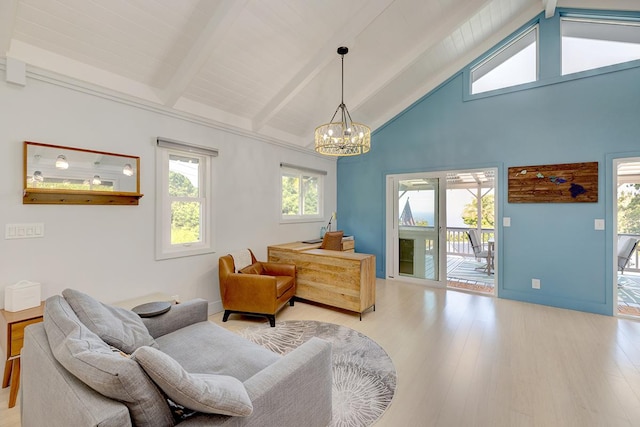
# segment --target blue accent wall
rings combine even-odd
[[[624,155],[640,157],[640,67],[609,67],[610,72],[602,74],[586,73],[584,78],[563,79],[556,75],[535,87],[467,100],[463,99],[465,72],[460,72],[373,133],[371,151],[363,156],[339,159],[338,164],[338,212],[341,229],[356,236],[356,251],[376,254],[377,277],[385,277],[385,182],[387,174],[493,167],[498,167],[497,210],[499,265],[499,297],[610,315],[613,311],[613,207],[616,197],[612,193],[614,174],[611,170],[613,159]],[[599,162],[599,198],[597,203],[564,203],[515,204],[507,202],[507,167],[593,161]],[[558,48],[540,52],[546,62],[559,62]],[[606,218],[606,231],[594,231],[595,218]],[[541,290],[531,289],[531,278],[541,279]],[[503,216],[511,217],[511,227],[502,227]],[[545,44],[553,42],[546,32]]]

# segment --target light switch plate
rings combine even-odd
[[[597,230],[604,230],[605,228],[605,220],[603,219],[595,219],[594,224],[594,229]]]
[[[44,237],[44,223],[25,223],[21,224],[6,224],[5,231],[5,239],[21,239],[40,238]]]
[[[503,217],[503,227],[510,227],[511,223],[511,218],[509,217]]]

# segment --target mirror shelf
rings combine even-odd
[[[23,204],[130,205],[139,205],[139,199],[143,196],[140,192],[140,157],[126,155],[24,141]]]

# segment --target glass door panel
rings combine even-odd
[[[439,178],[417,177],[408,179],[399,179],[397,183],[396,198],[398,216],[397,221],[398,275],[403,276],[436,281],[440,281],[440,277],[439,204]]]

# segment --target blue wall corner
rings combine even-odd
[[[346,233],[356,235],[356,251],[375,254],[377,277],[385,277],[385,177],[390,173],[481,168],[488,164],[501,165],[497,193],[497,218],[511,217],[511,227],[499,229],[499,297],[608,315],[613,314],[613,236],[612,232],[613,174],[609,171],[614,153],[638,153],[640,129],[640,68],[622,68],[616,71],[577,79],[558,80],[551,84],[465,101],[463,73],[458,74],[372,134],[372,150],[366,155],[338,160],[338,206],[342,227]],[[595,161],[599,163],[599,197],[597,203],[560,203],[516,204],[507,202],[507,167],[517,166]],[[606,231],[593,230],[595,218],[606,218]],[[541,290],[531,289],[531,278],[541,278]],[[557,55],[556,49],[551,49],[551,55]]]

